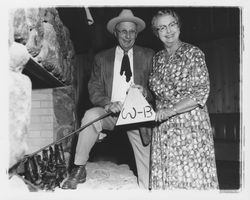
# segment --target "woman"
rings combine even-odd
[[[218,184],[215,159],[214,150],[213,137],[207,108],[205,104],[208,97],[210,88],[209,83],[209,77],[203,52],[198,48],[192,45],[183,42],[179,39],[181,24],[177,13],[171,10],[160,11],[152,18],[152,27],[155,34],[163,43],[164,49],[160,51],[154,56],[153,65],[153,70],[150,76],[150,87],[156,98],[156,120],[158,125],[154,129],[152,140],[151,165],[151,170],[150,183],[152,189],[214,189],[218,188]]]

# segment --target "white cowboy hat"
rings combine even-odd
[[[145,22],[141,19],[137,17],[134,16],[131,10],[127,9],[123,9],[119,15],[119,16],[112,19],[107,23],[107,28],[110,33],[113,33],[115,27],[118,23],[123,22],[134,22],[137,26],[137,31],[140,32],[146,27]]]

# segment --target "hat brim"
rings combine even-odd
[[[122,22],[134,22],[137,26],[137,31],[140,32],[144,29],[146,25],[145,26],[145,22],[141,19],[137,17],[122,17],[118,16],[118,17],[112,19],[108,22],[107,27],[108,31],[111,33],[115,32],[114,31],[115,26],[119,23]]]

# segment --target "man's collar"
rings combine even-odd
[[[125,51],[118,45],[117,48],[118,51],[122,53]],[[129,54],[133,55],[133,48],[131,48],[130,50],[129,48],[128,54],[131,55]]]

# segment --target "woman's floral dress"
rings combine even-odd
[[[218,183],[215,159],[214,146],[213,138],[210,121],[206,105],[205,104],[208,97],[210,88],[209,83],[209,76],[205,61],[205,57],[202,51],[196,47],[186,43],[182,43],[175,53],[168,60],[165,56],[166,50],[159,51],[154,57],[153,64],[153,70],[150,76],[149,84],[151,89],[155,95],[156,99],[156,110],[164,108],[169,108],[183,99],[188,98],[195,100],[200,106],[192,110],[172,117],[154,128],[152,140],[151,162],[150,183],[152,189],[171,189],[175,188],[182,189],[218,189]]]

